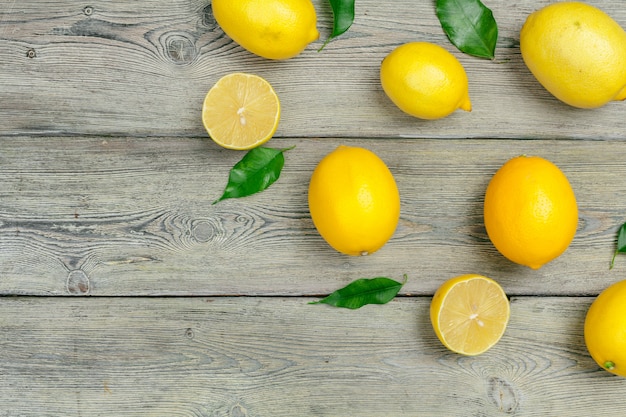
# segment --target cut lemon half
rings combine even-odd
[[[432,300],[430,308],[430,318],[435,332],[442,344],[452,351],[461,354],[473,356],[483,353],[492,347],[499,341],[505,330],[510,316],[510,308],[508,299],[505,293],[498,283],[489,278],[474,274],[468,274],[453,278],[445,282],[436,292]]]
[[[263,78],[253,74],[233,73],[223,77],[210,89],[205,98],[202,111],[202,121],[210,137],[218,144],[228,149],[247,150],[261,145],[269,140],[274,134],[278,126],[280,115],[280,102],[272,86]]]

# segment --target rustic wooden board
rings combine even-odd
[[[397,299],[384,306],[369,306],[353,311],[308,304],[309,298],[57,298],[16,298],[0,299],[0,397],[3,416],[86,416],[90,415],[159,416],[393,416],[410,415],[475,416],[569,416],[594,415],[622,417],[626,411],[623,399],[626,380],[602,371],[588,355],[583,341],[582,324],[591,298],[513,297],[510,323],[500,343],[482,356],[471,358],[449,353],[437,340],[428,321],[429,297]]]
[[[350,31],[317,52],[330,31],[331,13],[327,0],[316,0],[321,38],[295,59],[277,63],[252,56],[225,36],[212,17],[209,0],[79,2],[75,0],[7,0],[0,5],[0,417],[113,416],[194,416],[198,417],[363,416],[625,416],[626,380],[598,369],[585,348],[581,326],[590,303],[601,290],[624,277],[626,255],[609,271],[619,226],[626,221],[626,103],[613,103],[594,111],[569,108],[549,95],[526,69],[519,51],[519,31],[527,15],[550,1],[485,2],[494,12],[500,31],[495,62],[462,55],[448,42],[435,16],[433,2],[357,0],[356,19]],[[564,255],[537,271],[511,264],[491,246],[482,222],[482,201],[489,178],[507,159],[520,154],[537,154],[556,162],[570,179],[579,203],[580,219],[575,239]],[[398,182],[402,203],[401,221],[394,237],[375,255],[355,258],[335,253],[316,232],[309,215],[305,193],[316,162],[340,144],[368,147],[387,163]],[[199,117],[203,97],[218,77],[233,71],[255,72],[272,82],[282,101],[282,122],[269,147],[296,147],[288,152],[281,179],[267,191],[251,197],[210,205],[223,192],[229,170],[244,154],[225,150],[208,141]],[[414,40],[434,41],[456,54],[468,72],[473,110],[428,123],[403,115],[385,96],[377,81],[380,60],[397,45]],[[511,320],[503,339],[486,354],[472,359],[449,353],[437,340],[428,321],[429,298],[445,279],[470,271],[495,278],[512,298]],[[380,276],[398,279],[409,276],[400,296],[388,304],[350,311],[307,303],[358,278]],[[626,28],[626,11],[621,0],[590,0]]]
[[[432,294],[444,279],[463,273],[481,273],[499,280],[509,294],[594,295],[624,274],[626,260],[618,256],[616,269],[607,268],[615,247],[617,229],[626,219],[626,185],[620,179],[626,175],[626,142],[477,140],[275,139],[268,144],[277,147],[297,146],[286,154],[286,165],[279,181],[263,193],[210,205],[221,194],[230,168],[244,153],[222,150],[208,140],[172,138],[131,139],[121,138],[56,138],[18,137],[4,140],[0,157],[0,288],[2,294],[179,295],[311,295],[327,293],[360,277],[386,276],[397,279],[408,273],[409,281],[403,291],[408,294]],[[537,271],[513,264],[500,255],[488,240],[482,219],[482,200],[489,179],[502,163],[517,154],[538,154],[556,162],[568,176],[578,198],[580,218],[577,234],[569,249],[561,257]],[[340,143],[370,148],[386,161],[396,178],[401,195],[401,221],[393,238],[379,252],[367,257],[351,257],[334,252],[316,232],[309,215],[306,197],[309,178],[317,162]]]
[[[519,31],[527,15],[547,1],[489,2],[500,27],[495,62],[459,54],[446,38],[435,15],[433,1],[395,0],[391,3],[372,0],[358,1],[355,22],[348,33],[329,44],[322,53],[316,52],[330,31],[331,11],[326,0],[316,0],[321,38],[297,58],[283,62],[268,61],[250,54],[232,42],[215,23],[208,0],[181,0],[145,3],[118,0],[90,5],[76,0],[35,1],[5,1],[0,6],[0,72],[0,135],[33,134],[53,135],[94,134],[133,136],[205,136],[199,115],[205,93],[220,76],[235,71],[255,72],[271,81],[283,102],[283,115],[277,137],[455,137],[623,139],[626,128],[623,105],[616,102],[594,111],[573,109],[555,100],[536,82],[523,63],[519,50]],[[434,41],[457,55],[468,72],[473,109],[471,114],[460,112],[439,121],[421,121],[405,115],[393,106],[380,88],[378,74],[380,62],[394,47],[409,41]],[[626,27],[626,10],[620,0],[591,0]]]

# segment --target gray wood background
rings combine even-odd
[[[35,416],[523,416],[626,415],[626,380],[598,369],[585,348],[582,327],[587,308],[601,290],[626,276],[626,255],[609,271],[618,228],[626,219],[626,103],[613,103],[596,110],[577,110],[557,101],[539,85],[526,68],[519,53],[519,31],[527,15],[549,1],[487,2],[498,23],[500,35],[493,62],[461,54],[449,43],[436,17],[432,0],[356,1],[356,19],[350,31],[316,52],[330,32],[332,16],[327,0],[315,0],[321,38],[295,59],[278,62],[255,57],[232,42],[215,23],[208,0],[78,2],[73,0],[6,0],[0,3],[0,374],[0,417]],[[579,203],[580,219],[575,240],[561,257],[536,271],[510,263],[491,244],[483,227],[482,202],[489,178],[508,158],[533,153],[554,161],[570,179]],[[363,146],[376,152],[394,173],[401,195],[401,220],[396,233],[384,248],[370,257],[353,258],[334,252],[315,231],[305,201],[309,178],[318,161],[340,144]],[[225,187],[229,170],[244,154],[219,148],[206,136],[199,116],[205,93],[223,75],[234,71],[253,72],[270,81],[280,97],[283,111],[279,130],[267,146],[290,147],[281,178],[269,190],[250,197],[211,205]],[[378,82],[379,61],[398,44],[417,40],[436,42],[455,54],[467,70],[473,109],[434,122],[407,117],[389,102]],[[471,359],[450,353],[437,341],[428,319],[429,298],[444,280],[471,271],[495,278],[511,297],[511,320],[503,339],[486,354]],[[349,311],[308,303],[358,278],[383,276],[401,280],[404,273],[409,278],[399,297],[388,304]],[[626,27],[626,9],[620,0],[589,1]]]

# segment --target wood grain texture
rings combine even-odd
[[[617,228],[624,222],[626,186],[619,178],[626,176],[626,143],[619,141],[407,140],[365,139],[273,139],[268,145],[278,147],[297,146],[286,153],[286,163],[280,179],[267,191],[242,199],[227,200],[211,205],[225,187],[229,170],[244,153],[223,150],[208,140],[173,138],[130,139],[122,138],[56,138],[18,137],[3,141],[0,168],[0,290],[4,294],[61,295],[316,295],[330,292],[357,278],[383,276],[399,279],[406,273],[409,277],[404,294],[432,294],[444,279],[472,271],[498,279],[509,294],[593,295],[618,278],[626,263],[620,256],[612,272],[608,267],[615,245]],[[578,199],[580,218],[577,234],[569,249],[560,257],[536,271],[509,262],[491,245],[483,225],[482,202],[489,179],[503,162],[518,154],[538,154],[555,162],[569,178]],[[311,222],[306,197],[309,178],[317,162],[340,143],[370,148],[387,163],[396,179],[401,195],[401,221],[395,234],[383,249],[368,257],[350,257],[337,253],[322,240]]]
[[[454,137],[623,139],[626,126],[622,103],[613,103],[594,111],[573,109],[557,101],[539,85],[526,68],[519,53],[519,31],[527,15],[547,2],[535,0],[490,3],[500,29],[495,61],[482,60],[458,53],[445,37],[430,1],[394,0],[393,5],[372,0],[358,1],[355,21],[349,32],[333,41],[320,53],[316,52],[330,32],[331,13],[327,1],[315,0],[321,37],[299,56],[283,63],[255,57],[231,41],[215,23],[208,0],[184,0],[144,3],[117,0],[86,7],[84,2],[72,0],[49,1],[44,8],[39,1],[3,2],[0,6],[0,84],[3,88],[0,103],[0,135],[33,134],[51,135],[206,136],[199,117],[203,97],[220,76],[235,71],[255,72],[272,82],[283,104],[283,115],[277,137]],[[379,85],[379,65],[384,56],[401,43],[418,40],[436,42],[454,53],[466,68],[470,81],[470,95],[474,106],[471,114],[460,112],[439,121],[420,121],[404,114],[392,105]],[[626,27],[626,10],[620,0],[589,1],[607,11],[621,25]]]
[[[406,415],[485,416],[587,416],[592,406],[594,415],[623,416],[626,409],[621,401],[626,381],[601,370],[587,354],[582,335],[583,320],[590,298],[513,297],[510,323],[501,341],[484,355],[472,358],[449,353],[436,339],[428,318],[429,297],[397,299],[384,306],[369,306],[354,311],[307,304],[309,298],[169,298],[165,299],[101,298],[19,298],[3,298],[0,303],[0,397],[3,407],[2,416],[81,416],[96,415],[153,416],[397,416]]]
[[[587,354],[582,331],[584,316],[595,295],[624,275],[626,255],[609,271],[619,226],[626,221],[626,121],[623,102],[590,111],[570,108],[550,96],[528,72],[519,53],[519,31],[527,15],[549,1],[489,2],[501,31],[494,62],[459,54],[448,42],[436,18],[433,2],[357,0],[355,21],[350,31],[316,52],[330,32],[331,12],[327,0],[314,0],[322,37],[298,57],[281,63],[255,57],[231,41],[214,22],[209,0],[79,2],[74,0],[9,0],[0,3],[0,417],[114,416],[249,417],[314,416],[473,416],[624,416],[626,380],[602,371]],[[489,179],[506,160],[520,154],[536,154],[554,161],[569,178],[578,199],[580,218],[575,239],[563,256],[536,271],[510,263],[491,246],[483,225],[482,202]],[[394,236],[382,250],[368,257],[350,257],[334,252],[315,231],[305,201],[309,178],[318,161],[340,144],[366,147],[379,155],[393,172],[401,193],[401,221]],[[254,72],[270,80],[281,98],[282,118],[276,137],[267,145],[290,149],[281,178],[268,191],[246,198],[210,204],[221,195],[230,169],[244,154],[223,149],[207,139],[199,117],[204,94],[222,75],[235,71]],[[473,111],[426,123],[402,114],[385,96],[377,81],[380,62],[396,45],[417,40],[436,42],[456,54],[468,72]],[[511,297],[511,320],[503,339],[486,354],[471,359],[450,353],[436,339],[427,317],[431,294],[448,278],[471,271],[495,278]],[[399,279],[409,275],[400,297],[388,304],[351,311],[306,303],[360,278],[382,276]],[[626,9],[620,0],[590,0],[626,28]]]

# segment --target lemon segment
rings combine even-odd
[[[212,6],[213,14],[217,22],[225,33],[238,44],[247,50],[257,55],[268,59],[281,60],[292,58],[301,53],[307,45],[320,37],[316,26],[317,22],[316,12],[311,0],[212,0]]]
[[[467,274],[450,279],[440,286],[433,297],[430,308],[431,323],[436,334],[442,344],[452,351],[461,354],[472,356],[484,353],[496,344],[501,338],[505,331],[510,315],[510,308],[508,298],[499,284],[490,278],[474,274]]]
[[[381,64],[380,71],[380,80],[383,90],[389,98],[399,109],[412,116],[423,119],[439,119],[449,115],[458,109],[472,111],[468,88],[468,78],[462,65],[453,55],[440,46],[426,42],[412,42],[399,46],[385,57]]]
[[[280,102],[272,86],[264,79],[254,74],[232,73],[221,78],[209,91],[204,100],[202,112],[202,121],[210,137],[219,145],[229,149],[240,150],[247,150],[258,146],[268,141],[274,134],[277,129],[280,118]]]
[[[614,100],[618,101],[626,99],[626,33],[623,28],[602,10],[581,2],[560,2],[548,5],[530,14],[527,18],[520,32],[520,48],[523,59],[527,67],[544,88],[561,101],[577,108],[598,108]]]

